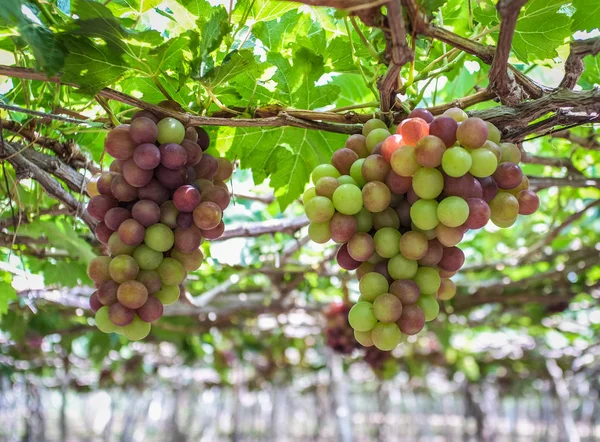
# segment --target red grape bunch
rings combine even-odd
[[[438,300],[450,300],[457,290],[451,278],[463,265],[465,257],[458,245],[467,229],[482,229],[490,220],[499,227],[511,227],[519,214],[530,215],[539,208],[539,198],[529,188],[528,180],[519,167],[521,152],[515,144],[500,142],[501,134],[495,126],[479,118],[469,118],[462,109],[452,108],[436,118],[425,109],[416,109],[391,133],[383,121],[374,118],[365,123],[362,133],[349,136],[344,147],[333,153],[331,164],[318,165],[311,174],[313,185],[302,195],[306,214],[310,221],[309,234],[313,241],[321,244],[332,240],[340,245],[336,260],[343,269],[357,271],[361,296],[349,313],[349,320],[358,343],[388,352],[409,336],[419,333],[427,322],[436,318],[439,312]]]
[[[105,333],[118,332],[133,340],[143,339],[150,333],[151,325],[163,315],[163,306],[171,304],[178,300],[182,284],[188,273],[199,268],[204,258],[200,246],[204,239],[218,239],[224,231],[223,212],[230,203],[230,194],[224,182],[232,176],[233,168],[232,163],[223,158],[216,158],[204,152],[209,146],[209,136],[202,128],[186,128],[175,118],[159,119],[149,111],[138,111],[132,118],[130,124],[123,124],[110,131],[105,140],[105,151],[114,158],[108,171],[94,176],[87,184],[87,192],[91,198],[87,208],[90,215],[99,222],[95,229],[96,238],[107,246],[110,256],[98,256],[91,261],[87,273],[97,288],[90,298],[90,306],[94,312],[98,328]]]
[[[354,338],[354,332],[348,321],[348,314],[350,310],[350,306],[341,302],[332,302],[327,308],[324,313],[326,320],[325,334],[328,347],[341,354],[347,355],[352,353],[354,349],[358,348],[357,342]]]

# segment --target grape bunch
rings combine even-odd
[[[329,347],[338,353],[347,355],[352,353],[354,349],[358,348],[357,342],[354,338],[352,329],[348,321],[348,314],[350,310],[350,306],[344,303],[338,302],[332,302],[327,308],[324,313],[327,322],[325,329],[325,333],[327,345]]]
[[[435,119],[428,110],[416,109],[391,133],[383,121],[374,118],[365,123],[362,133],[349,136],[344,147],[333,153],[331,164],[319,164],[311,174],[313,185],[302,195],[306,214],[310,221],[309,236],[316,243],[335,242],[341,244],[337,253],[337,263],[344,269],[357,271],[361,296],[348,315],[356,340],[364,346],[374,346],[383,351],[392,350],[409,335],[418,334],[427,322],[436,318],[439,312],[438,300],[449,300],[455,295],[456,287],[450,278],[461,268],[465,259],[463,251],[457,247],[467,230],[483,228],[490,220],[499,227],[511,227],[519,214],[530,215],[539,208],[539,200],[519,166],[521,151],[515,144],[500,142],[500,131],[493,125],[479,118],[469,118],[463,110],[453,107]]]
[[[90,307],[94,310],[97,327],[105,333],[118,332],[133,340],[143,339],[150,333],[151,325],[163,315],[163,306],[171,304],[178,300],[187,272],[198,270],[204,259],[200,246],[204,239],[218,239],[224,233],[223,212],[230,204],[230,194],[225,183],[232,175],[233,165],[224,158],[216,158],[204,152],[209,148],[209,136],[202,128],[186,127],[174,118],[159,119],[149,111],[140,111],[133,115],[130,124],[123,124],[110,131],[105,140],[105,151],[114,158],[108,171],[92,177],[87,184],[87,192],[91,198],[87,210],[98,223],[95,229],[96,238],[107,247],[110,256],[97,256],[88,265],[88,275],[98,289],[90,296]]]

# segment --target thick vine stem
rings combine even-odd
[[[587,55],[592,55],[594,56],[600,53],[600,37],[596,37],[584,40],[578,40],[571,42],[570,49],[570,53],[565,63],[565,74],[560,84],[560,87],[571,89],[575,87],[584,70],[583,58]]]

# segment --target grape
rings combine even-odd
[[[385,262],[385,258],[381,257],[381,256],[374,252],[374,254],[368,260],[368,262],[375,264],[377,264],[381,262]]]
[[[479,148],[471,151],[472,164],[469,171],[473,176],[478,177],[487,177],[492,175],[495,171],[497,167],[497,159],[493,152],[485,148]]]
[[[356,152],[349,148],[345,147],[337,150],[334,153],[331,161],[333,166],[338,170],[340,174],[345,175],[349,175],[351,166],[359,157]]]
[[[501,152],[501,156],[500,163],[509,162],[517,164],[521,161],[522,157],[521,151],[515,144],[511,143],[502,143],[499,145]]]
[[[90,279],[97,285],[101,284],[106,281],[110,280],[109,267],[111,262],[111,258],[106,256],[99,256],[92,259],[89,263],[87,269],[87,274]]]
[[[472,197],[481,198],[483,194],[482,187],[478,180],[474,178],[471,174],[468,173],[460,177],[451,177],[447,175],[444,176],[444,185],[443,196],[457,196],[464,199]]]
[[[109,196],[102,195],[98,195],[91,198],[88,204],[87,209],[88,213],[95,219],[99,221],[103,220],[107,212],[118,205],[118,201],[116,199]]]
[[[373,238],[369,234],[361,232],[356,232],[350,239],[347,244],[347,251],[350,257],[354,260],[359,262],[367,261],[373,254],[375,250],[375,246]]]
[[[97,292],[93,292],[89,299],[89,306],[91,310],[95,313],[103,306],[100,302],[97,297]]]
[[[469,216],[465,222],[465,226],[470,229],[479,229],[485,226],[489,220],[491,215],[491,211],[489,206],[483,199],[475,198],[470,198],[466,200],[469,207]]]
[[[417,303],[418,306],[423,310],[426,323],[434,320],[438,316],[440,308],[438,303],[434,296],[428,295],[421,295]]]
[[[223,235],[225,228],[223,221],[221,221],[215,228],[211,229],[203,230],[201,231],[204,238],[208,240],[212,240],[220,238]]]
[[[176,228],[174,232],[174,247],[184,253],[192,253],[193,251],[198,249],[202,241],[202,237],[201,230],[194,225],[187,228]]]
[[[497,226],[501,228],[507,228],[513,226],[517,219],[516,215],[514,218],[507,220],[500,219],[495,217],[492,215],[490,219]]]
[[[168,285],[178,285],[182,283],[186,276],[186,272],[181,263],[177,260],[173,258],[164,258],[162,262],[159,266],[156,271],[160,275],[162,283]]]
[[[366,141],[367,150],[372,154],[375,147],[379,144],[384,142],[386,138],[387,138],[391,135],[388,129],[376,128],[371,131],[367,136]]]
[[[133,253],[133,257],[139,265],[140,269],[145,270],[154,270],[159,266],[163,259],[163,254],[152,249],[143,244],[138,246]]]
[[[394,209],[389,207],[384,210],[380,212],[376,213],[372,215],[373,227],[378,230],[386,227],[390,227],[398,230],[400,226],[400,221],[398,215]]]
[[[109,318],[109,306],[103,306],[96,312],[95,316],[95,320],[97,328],[101,331],[105,333],[111,333],[116,332],[121,328],[113,323]]]
[[[202,148],[195,142],[189,139],[184,139],[180,144],[186,152],[187,156],[187,160],[185,164],[190,167],[195,171],[196,170],[192,168],[195,166],[201,161],[203,154]],[[223,159],[224,161],[223,167],[223,171],[221,171],[221,176],[226,176],[224,179],[228,179],[230,177],[233,170],[231,163]],[[227,174],[230,168],[231,169],[229,174],[227,177]],[[228,169],[227,164],[230,164]],[[218,166],[221,166],[220,162]]]
[[[385,258],[391,258],[397,255],[400,251],[400,247],[401,233],[395,229],[388,226],[377,231],[374,236],[375,251],[381,256]]]
[[[399,202],[396,208],[396,212],[399,218],[401,227],[406,228],[411,228],[411,220],[410,213],[411,205],[408,201],[404,199]]]
[[[217,158],[218,168],[217,174],[214,177],[215,180],[220,181],[225,181],[231,178],[233,171],[233,165],[230,161],[225,158]]]
[[[198,164],[194,168],[197,174],[197,178],[201,178],[205,179],[212,180],[218,172],[219,164],[216,158],[208,154],[203,154]]]
[[[367,261],[361,263],[360,266],[359,266],[356,271],[356,276],[359,281],[363,276],[364,276],[369,273],[374,272],[374,264],[371,263]]]
[[[143,226],[147,227],[159,222],[161,214],[161,210],[157,203],[153,201],[149,200],[140,200],[133,205],[131,213],[134,219]]]
[[[98,181],[103,174],[97,174],[93,176],[86,182],[86,191],[90,197],[92,197],[100,195],[100,193],[97,186]]]
[[[385,277],[388,282],[389,283],[393,282],[393,279],[389,273],[387,266],[388,264],[388,260],[384,260],[384,261],[376,263],[373,268],[373,271],[380,274]]]
[[[175,119],[170,117],[168,117],[161,120],[157,123],[158,130],[158,134],[157,139],[160,144],[175,143],[179,144],[185,137],[186,130],[182,123]]]
[[[174,170],[167,168],[161,165],[156,169],[155,176],[160,183],[166,188],[170,190],[174,190],[186,183],[184,170],[180,169]]]
[[[222,212],[220,207],[214,202],[207,201],[199,204],[193,212],[193,219],[196,226],[203,230],[210,230],[216,228],[222,220]]]
[[[160,207],[160,222],[165,225],[172,229],[177,228],[177,216],[179,215],[179,211],[174,205],[173,201],[170,200],[163,203]]]
[[[423,257],[418,260],[419,265],[426,266],[434,266],[438,264],[442,257],[443,251],[443,247],[440,242],[436,239],[429,239],[428,242],[427,252]]]
[[[420,199],[412,187],[411,187],[406,194],[406,200],[411,206],[417,201]]]
[[[389,163],[394,152],[406,144],[403,139],[401,135],[394,134],[390,136],[384,140],[381,144],[381,154],[385,160]]]
[[[441,283],[439,288],[437,292],[437,298],[440,300],[450,300],[455,296],[456,292],[456,286],[454,282],[449,279],[445,278],[441,279]]]
[[[313,222],[325,222],[329,221],[332,217],[335,211],[334,207],[334,203],[326,197],[320,196],[316,196],[307,202],[305,208],[306,216]]]
[[[200,127],[195,127],[196,132],[198,136],[196,141],[195,139],[195,143],[196,142],[200,145],[203,151],[206,151],[209,147],[210,142],[210,138],[206,130]]]
[[[129,246],[125,244],[121,241],[117,232],[115,232],[110,237],[107,245],[111,256],[126,255],[132,255],[134,250],[135,250],[135,246]]]
[[[398,298],[402,305],[403,306],[411,305],[416,303],[420,295],[420,291],[419,287],[416,282],[408,279],[400,279],[402,280],[397,280],[392,283],[388,291],[393,295]]]
[[[128,255],[119,255],[112,259],[109,266],[110,277],[115,281],[119,283],[124,283],[127,281],[134,280],[139,272],[139,266],[134,258]]]
[[[346,244],[345,244],[340,247],[337,253],[336,258],[338,265],[342,268],[346,270],[355,270],[360,266],[360,262],[352,258],[348,252],[348,248]]]
[[[402,137],[406,145],[414,146],[424,137],[429,135],[429,127],[428,123],[424,120],[420,118],[408,118],[403,121],[398,127],[397,131]]]
[[[527,176],[525,175],[524,174],[521,182],[517,187],[510,189],[506,190],[515,196],[517,196],[520,191],[524,190],[528,190],[529,188],[529,180]]]
[[[173,204],[179,211],[184,212],[193,212],[195,208],[199,205],[201,200],[200,193],[196,188],[190,185],[185,185],[180,187],[174,192],[173,197]],[[213,188],[204,190],[207,192],[211,191]],[[226,193],[228,191],[223,191]]]
[[[214,185],[212,181],[206,179],[200,178],[198,179],[197,179],[193,182],[193,186],[201,193],[206,189],[212,187]]]
[[[371,347],[374,345],[372,340],[371,337],[371,331],[361,332],[354,330],[354,337],[359,344],[365,347]]]
[[[131,218],[131,212],[125,208],[119,207],[114,207],[107,211],[104,217],[104,221],[109,229],[116,231],[122,223],[126,220]]]
[[[402,305],[399,299],[392,294],[385,293],[378,296],[373,303],[373,312],[377,319],[382,322],[396,322],[400,318],[402,311]]]
[[[159,276],[157,272],[150,270],[140,270],[137,276],[136,280],[141,283],[145,286],[147,290],[149,295],[152,295],[158,292],[161,288],[162,284]]]
[[[119,173],[121,173],[121,168],[124,161],[123,160],[115,159],[114,159],[110,165],[109,167],[109,171]]]
[[[160,206],[162,204],[169,199],[169,192],[166,188],[162,186],[160,182],[154,179],[152,179],[147,185],[142,187],[138,189],[138,196],[140,200],[149,200],[153,201]]]
[[[488,203],[497,195],[498,191],[498,186],[492,176],[477,180],[480,182],[482,189],[482,199]]]
[[[359,134],[352,135],[346,140],[345,147],[351,149],[357,154],[359,158],[364,158],[368,156],[369,152],[366,146],[366,136]]]
[[[323,177],[318,180],[315,187],[316,191],[316,195],[321,196],[328,197],[326,198],[332,199],[334,191],[342,184],[335,178],[331,177]]]
[[[316,188],[312,187],[310,188],[308,188],[304,193],[302,199],[303,204],[306,206],[309,201],[316,196]]]
[[[117,292],[119,285],[118,283],[112,280],[107,280],[100,285],[95,293],[98,300],[102,305],[109,305],[113,304],[117,302]]]
[[[450,272],[456,272],[461,268],[464,263],[465,258],[463,252],[460,248],[456,247],[447,247],[449,248],[444,248],[442,258],[438,263],[438,267],[443,270]]]
[[[373,302],[380,294],[388,293],[389,288],[389,284],[387,280],[384,276],[380,274],[375,272],[371,272],[364,275],[359,281],[359,290],[361,294],[361,298],[369,302]]]
[[[333,195],[333,207],[340,212],[347,215],[353,215],[359,212],[363,206],[363,202],[361,189],[359,187],[349,184],[343,184],[336,189]],[[332,211],[331,214],[328,219],[333,215]],[[317,198],[325,198],[323,197],[314,197]],[[321,223],[327,219],[323,219]]]
[[[410,209],[410,216],[413,223],[419,228],[423,230],[427,230],[434,229],[439,223],[439,221],[437,213],[438,205],[437,201],[421,199],[415,202]]]
[[[441,116],[436,118],[430,123],[429,134],[437,137],[441,139],[445,144],[448,148],[454,145],[457,141],[456,134],[458,128],[458,124],[454,119],[447,116]]]
[[[410,305],[403,305],[403,311],[400,319],[396,322],[401,332],[407,335],[415,335],[421,331],[424,327],[425,323],[425,315],[422,309],[416,304]]]
[[[438,268],[439,270],[439,274],[441,279],[449,278],[453,276],[458,272],[456,271],[449,271]]]
[[[112,323],[118,326],[124,326],[129,324],[134,319],[135,314],[134,310],[126,307],[119,303],[115,303],[109,307],[109,318]]]
[[[500,189],[512,189],[520,185],[522,181],[523,174],[520,168],[517,164],[510,162],[502,162],[497,168],[493,176],[493,177],[497,184]]]
[[[161,252],[166,252],[173,246],[174,242],[174,235],[173,231],[169,227],[162,223],[158,223],[147,228],[146,231],[144,241],[146,245],[155,250]]]
[[[130,218],[124,221],[119,227],[118,231],[119,239],[125,244],[129,246],[136,246],[140,244],[144,241],[145,231],[145,227],[135,220]]]
[[[351,309],[348,315],[348,320],[352,328],[358,331],[365,332],[374,328],[377,323],[377,319],[374,314],[372,303],[359,301]]]
[[[407,259],[402,254],[398,254],[389,260],[388,265],[388,269],[389,273],[394,280],[407,279],[412,279],[415,275],[418,269],[418,265],[416,261]]]
[[[121,202],[129,202],[134,200],[138,198],[138,189],[127,182],[123,175],[119,174],[112,179],[111,186],[111,192],[116,199]]]
[[[127,182],[132,186],[137,188],[142,187],[148,184],[151,180],[153,176],[153,170],[146,170],[139,168],[136,164],[133,159],[129,159],[123,163],[122,170],[123,176]]]
[[[163,285],[161,289],[153,296],[160,300],[163,305],[170,305],[174,303],[179,299],[180,295],[180,290],[178,286]]]
[[[311,240],[316,243],[320,244],[324,244],[328,242],[332,238],[330,230],[330,222],[317,223],[311,222],[309,225],[308,233]]]
[[[114,231],[109,228],[104,222],[99,222],[94,229],[94,233],[99,242],[103,244],[107,244],[110,237]]]
[[[112,196],[112,191],[111,187],[113,179],[118,175],[116,172],[110,172],[110,171],[101,174],[98,179],[96,184],[97,188],[99,194],[108,196]]]
[[[160,150],[153,144],[146,143],[138,146],[135,150],[133,156],[133,160],[137,166],[141,169],[146,170],[152,170],[157,167],[160,163],[161,158],[160,154]]]
[[[412,182],[412,188],[417,196],[424,199],[435,199],[440,195],[444,187],[444,177],[437,169],[429,168],[421,168],[415,172]]]
[[[391,351],[402,341],[402,335],[398,326],[394,323],[379,323],[372,329],[371,336],[375,347],[383,351]]]
[[[187,127],[186,129],[184,141],[187,140],[197,143],[199,138],[199,136],[198,132],[195,127]]]
[[[491,211],[491,218],[501,221],[507,222],[516,218],[519,212],[519,202],[515,196],[507,192],[499,192],[496,197],[489,202],[489,206]]]
[[[446,149],[445,143],[439,138],[431,134],[420,139],[415,146],[415,154],[417,162],[423,167],[434,168],[441,165],[443,155]]]
[[[204,256],[201,250],[199,248],[189,253],[184,253],[177,249],[174,249],[171,253],[171,258],[173,258],[180,262],[186,272],[190,272],[199,269],[204,259]]]
[[[389,188],[392,193],[397,194],[403,194],[407,192],[411,188],[412,184],[412,177],[407,177],[401,176],[396,173],[392,170],[390,170],[385,179],[385,183]]]
[[[187,163],[188,159],[187,151],[179,144],[170,143],[168,144],[164,144],[160,146],[160,151],[161,163],[163,166],[173,170],[178,169],[182,167]]]
[[[441,244],[446,247],[451,247],[457,245],[462,240],[463,236],[463,229],[460,227],[449,227],[445,225],[440,223],[436,228],[436,237]]]
[[[390,166],[383,156],[375,154],[371,154],[362,163],[361,172],[363,177],[366,182],[374,181],[378,181],[383,182],[387,175],[390,170]]]
[[[357,222],[357,232],[368,232],[372,229],[373,225],[373,216],[367,209],[363,207],[358,213],[354,215]]]
[[[472,164],[472,160],[471,156],[467,150],[461,147],[453,147],[445,151],[442,158],[442,168],[446,174],[452,177],[459,177],[464,175],[469,172]]]
[[[530,215],[537,211],[539,207],[540,203],[539,198],[535,192],[528,190],[523,190],[518,193],[517,198],[519,205],[519,214],[526,215]]]
[[[139,118],[133,119],[130,124],[130,136],[132,140],[139,144],[148,143],[152,143],[156,142],[158,135],[158,128],[156,124],[152,119],[145,117],[140,116]]]
[[[501,137],[501,133],[499,129],[491,123],[487,122],[486,122],[488,130],[488,140],[489,140],[497,144],[500,143]]]
[[[459,197],[452,196],[443,199],[439,204],[437,208],[437,217],[441,223],[449,227],[457,227],[463,224],[467,219],[469,215],[469,207],[466,201]]]
[[[465,121],[468,119],[468,115],[461,109],[457,107],[453,107],[448,109],[443,113],[444,116],[449,117],[455,120],[456,122],[460,123]]]
[[[391,193],[388,187],[384,183],[376,181],[372,181],[367,183],[366,183],[362,190],[362,201],[366,209],[373,213],[381,212],[389,206],[391,199]]]
[[[132,157],[137,144],[130,136],[130,125],[120,125],[108,132],[104,142],[105,151],[114,158],[121,160],[126,160]]]
[[[334,241],[340,243],[346,242],[357,232],[357,221],[353,216],[340,213],[335,213],[331,219],[328,227],[327,232]]]
[[[142,321],[149,323],[157,321],[163,314],[164,308],[162,303],[156,297],[150,296],[142,307],[138,309],[136,313]]]
[[[496,165],[500,162],[501,158],[501,150],[499,146],[495,143],[489,140],[488,140],[483,144],[482,148],[488,150],[493,153],[496,159]]]
[[[435,295],[440,287],[441,281],[439,274],[437,270],[431,267],[419,267],[416,274],[414,278],[414,282],[419,286],[420,292],[423,295]]]
[[[138,317],[136,316],[131,323],[124,327],[123,328],[123,332],[124,336],[131,340],[135,341],[143,339],[149,335],[151,328],[150,324],[143,321]]]
[[[201,200],[203,201],[216,203],[220,208],[221,210],[225,210],[229,206],[231,199],[231,197],[228,190],[225,188],[217,186],[213,186],[204,190],[201,195]]]
[[[351,184],[357,186],[358,186],[358,184],[351,176],[347,175],[342,175],[337,179],[340,184]]]
[[[415,153],[415,148],[407,145],[399,148],[393,153],[390,161],[392,169],[399,175],[405,177],[411,176],[421,167],[417,161]]]
[[[387,130],[387,125],[382,120],[376,119],[374,118],[367,121],[363,126],[362,131],[362,135],[366,137],[367,137],[370,132],[376,129],[383,129]]]
[[[434,119],[433,115],[432,114],[429,110],[420,108],[416,108],[412,110],[408,116],[408,118],[419,118],[424,120],[428,123],[431,123]]]
[[[485,121],[476,117],[471,117],[463,121],[458,127],[456,135],[459,143],[464,147],[468,149],[475,149],[479,148],[487,141],[488,135],[488,127]]]
[[[429,244],[427,239],[423,233],[415,231],[408,231],[401,236],[399,243],[399,250],[405,258],[412,260],[418,260],[423,258],[427,253]]]
[[[340,172],[332,165],[328,164],[320,164],[314,169],[311,175],[312,182],[315,184],[323,177],[330,177],[337,178],[340,176]]]

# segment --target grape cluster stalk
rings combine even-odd
[[[86,272],[97,288],[89,300],[98,329],[106,333],[119,333],[132,340],[144,339],[150,332],[152,324],[163,315],[164,307],[179,300],[187,273],[198,269],[205,258],[200,248],[203,241],[220,238],[224,231],[223,212],[230,203],[230,194],[225,181],[232,177],[233,164],[224,158],[217,158],[206,153],[211,141],[205,129],[184,126],[180,121],[172,118],[159,119],[149,111],[138,111],[131,119],[130,124],[123,124],[110,131],[105,140],[105,150],[114,160],[107,171],[94,176],[88,181],[86,189],[90,199],[87,209],[90,215],[99,222],[95,230],[96,238],[107,247],[110,256],[97,256],[90,263]]]
[[[463,265],[466,256],[458,246],[467,230],[482,229],[489,221],[502,228],[513,226],[519,214],[530,215],[539,208],[539,198],[529,187],[529,182],[519,166],[522,152],[515,144],[501,142],[501,132],[492,124],[476,117],[471,118],[460,108],[451,108],[435,119],[428,110],[416,109],[398,127],[390,128],[380,119],[371,119],[364,124],[362,134],[351,135],[342,148],[333,153],[331,164],[319,164],[311,174],[312,186],[302,195],[306,214],[310,221],[309,236],[314,242],[324,244],[331,240],[341,245],[337,253],[337,263],[345,270],[356,270],[361,296],[349,312],[349,322],[354,330],[354,337],[361,345],[389,352],[409,336],[419,333],[427,322],[434,320],[439,312],[439,301],[452,300],[457,290],[451,278]]]
[[[348,315],[351,307],[347,304],[340,302],[333,302],[328,306],[324,312],[326,323],[324,330],[327,346],[336,352],[345,355],[351,354],[354,350],[360,347],[354,338],[353,334],[353,330],[348,321]]]

